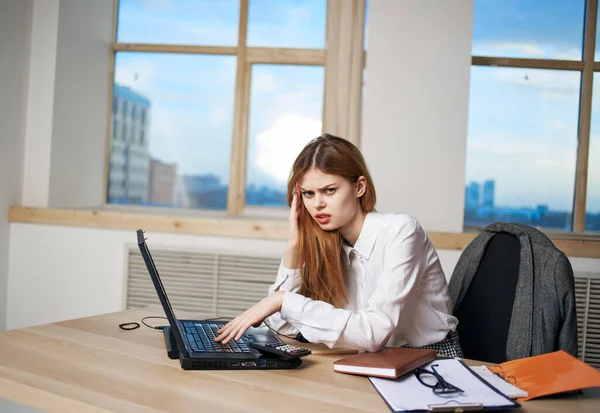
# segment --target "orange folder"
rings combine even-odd
[[[521,401],[544,396],[594,387],[600,387],[600,372],[562,350],[546,354],[509,361],[489,368],[493,372],[498,374],[512,384],[523,390],[528,392],[528,397],[517,399]]]

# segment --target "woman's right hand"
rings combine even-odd
[[[284,267],[291,269],[296,268],[296,251],[298,244],[299,238],[298,219],[301,206],[301,197],[298,185],[296,185],[292,199],[289,218],[288,239],[288,243],[283,262]]]
[[[300,195],[298,186],[296,185],[292,199],[289,220],[288,245],[291,246],[296,247],[298,243],[299,235],[298,226],[298,222],[300,203]]]

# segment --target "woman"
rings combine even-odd
[[[282,334],[302,334],[308,341],[325,343],[328,347],[344,347],[373,352],[382,348],[403,346],[435,348],[441,355],[462,356],[456,332],[457,320],[451,313],[446,280],[434,247],[416,220],[407,215],[375,212],[375,189],[362,155],[354,145],[343,139],[326,134],[308,143],[294,162],[288,185],[288,203],[291,207],[288,245],[274,284],[270,287],[268,296],[220,329],[216,340],[225,343],[234,338],[238,340],[249,327],[258,325],[266,319],[270,326]]]

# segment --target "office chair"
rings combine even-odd
[[[498,222],[489,225],[473,240],[461,255],[449,283],[449,293],[453,303],[453,313],[459,320],[457,330],[464,356],[471,359],[499,363],[509,360],[563,350],[576,357],[578,353],[578,342],[575,293],[573,270],[567,256],[555,246],[549,238],[536,228],[523,224]]]
[[[507,361],[506,349],[507,341],[519,271],[520,257],[520,241],[516,236],[500,232],[493,236],[489,242],[472,281],[460,305],[456,310],[454,314],[459,320],[457,331],[465,358],[498,363]]]

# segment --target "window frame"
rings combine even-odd
[[[594,72],[600,72],[600,61],[595,62],[595,53],[598,12],[598,0],[586,0],[585,9],[582,60],[565,60],[497,57],[472,55],[472,66],[485,66],[558,70],[577,71],[581,73],[581,81],[579,102],[578,139],[572,221],[572,231],[565,234],[585,234],[585,228],[588,170],[593,89],[593,80]]]
[[[129,43],[117,42],[116,37],[118,20],[119,0],[113,0],[109,92],[109,108],[107,121],[104,182],[103,191],[103,207],[113,207],[107,201],[106,196],[109,182],[112,111],[116,53],[121,52],[175,53],[236,56],[236,68],[230,165],[226,212],[228,216],[253,215],[253,211],[260,211],[261,207],[247,208],[245,203],[246,193],[246,180],[249,114],[251,76],[253,64],[272,64],[322,66],[326,72],[326,48],[319,49],[270,47],[256,47],[247,45],[247,35],[250,0],[239,0],[240,8],[238,27],[238,46],[214,46],[196,45]],[[325,34],[336,22],[328,12],[330,7],[327,7]],[[325,74],[322,120],[325,113],[328,100],[325,95],[327,78]],[[220,215],[221,211],[211,210],[202,210]],[[129,206],[145,209],[155,207]],[[119,205],[120,209],[125,205]],[[327,43],[325,38],[325,48]]]

